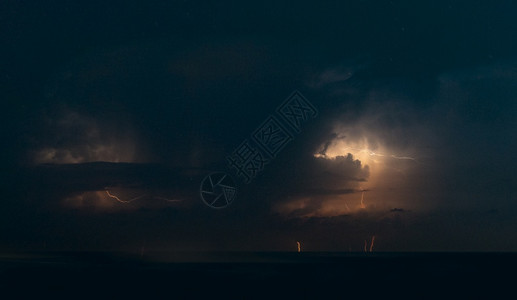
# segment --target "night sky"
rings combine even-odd
[[[180,251],[297,251],[297,240],[304,251],[400,251],[517,251],[516,141],[517,137],[517,3],[510,1],[341,1],[322,3],[301,1],[285,5],[274,1],[247,2],[131,1],[9,1],[0,2],[0,50],[1,142],[0,251],[71,250],[138,251],[142,249]],[[279,118],[278,108],[296,90],[316,109],[301,122],[299,130],[284,126],[291,138],[248,183],[227,160],[270,117]],[[236,185],[236,195],[227,207],[214,210],[201,200],[200,184],[212,171],[228,173]]]

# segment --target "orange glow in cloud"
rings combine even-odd
[[[340,128],[335,129],[339,137],[326,143],[313,157],[320,157],[331,160],[339,156],[345,156],[349,154],[353,155],[354,159],[358,159],[362,165],[366,165],[369,167],[370,175],[368,179],[368,187],[373,188],[382,180],[382,175],[388,168],[392,171],[401,172],[404,168],[404,162],[417,162],[416,158],[406,154],[409,150],[402,151],[390,149],[378,138],[374,132],[368,132],[359,127],[346,129]],[[354,136],[354,132],[363,132],[364,136]]]
[[[33,162],[37,164],[45,163],[66,164],[71,164],[100,161],[111,162],[141,162],[146,160],[139,151],[142,144],[138,142],[138,137],[129,129],[123,133],[113,130],[114,125],[109,123],[109,120],[98,120],[93,117],[81,114],[74,111],[66,111],[59,117],[51,121],[57,139],[63,136],[67,136],[68,143],[62,144],[48,144],[45,142],[41,148],[30,151],[30,155]]]
[[[414,152],[409,148],[395,148],[386,146],[383,139],[377,137],[376,133],[366,130],[360,126],[348,128],[335,128],[336,137],[322,145],[313,156],[319,158],[333,161],[352,154],[354,160],[359,160],[362,166],[368,167],[369,174],[366,180],[352,187],[357,190],[362,191],[359,204],[355,194],[341,195],[339,204],[327,198],[313,215],[320,216],[333,216],[359,212],[363,210],[372,210],[380,207],[388,201],[400,201],[393,194],[393,190],[406,188],[407,174],[420,163],[416,158],[408,154]],[[370,190],[369,205],[365,203],[364,190]],[[344,209],[346,202],[358,204],[351,205],[349,210]]]
[[[368,181],[369,185],[374,185],[379,179],[379,174],[383,172],[386,167],[386,162],[389,160],[414,160],[413,158],[406,156],[399,156],[391,154],[385,154],[390,152],[382,146],[376,143],[375,150],[371,150],[367,139],[364,138],[358,141],[350,141],[343,139],[337,139],[330,144],[326,150],[325,154],[318,153],[313,156],[320,157],[332,160],[339,156],[345,156],[349,154],[353,155],[354,159],[358,159],[364,165],[369,166],[370,174]]]
[[[289,217],[333,217],[354,214],[368,213],[381,210],[387,210],[391,206],[403,206],[408,204],[404,191],[413,187],[409,185],[411,172],[415,172],[421,163],[411,154],[416,153],[416,149],[404,144],[399,147],[396,140],[389,135],[370,130],[366,121],[362,121],[350,127],[336,127],[333,133],[335,137],[322,143],[313,155],[314,159],[326,162],[322,165],[330,166],[328,174],[336,175],[327,182],[319,182],[315,180],[314,184],[323,188],[334,189],[346,188],[353,192],[333,195],[306,195],[289,198],[274,204],[273,211]],[[347,167],[340,169],[341,164],[348,166],[342,162],[351,163],[359,170],[354,177],[340,179],[340,170],[346,170]],[[365,191],[368,191],[368,199],[365,200]],[[422,153],[424,160],[426,156]],[[360,199],[358,193],[361,193]]]
[[[319,217],[336,216],[345,215],[353,211],[348,205],[344,196],[328,196],[323,200],[322,200],[319,206],[315,207],[312,206],[313,201],[320,201],[310,198],[312,197],[302,197],[286,202],[281,202],[274,205],[273,210],[278,213],[288,215],[292,213],[298,217]]]

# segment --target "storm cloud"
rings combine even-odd
[[[0,87],[5,100],[2,160],[3,187],[0,247],[7,249],[39,249],[43,246],[54,249],[139,249],[144,242],[149,248],[183,250],[290,250],[301,239],[306,250],[362,251],[363,242],[375,236],[378,251],[435,250],[516,250],[516,244],[503,238],[514,234],[515,194],[516,104],[515,5],[509,2],[496,5],[477,3],[375,3],[366,1],[350,3],[280,5],[265,8],[174,3],[145,9],[138,17],[125,3],[114,8],[94,1],[84,6],[65,2],[54,5],[10,3],[9,14],[2,14],[4,44]],[[293,90],[299,90],[319,111],[248,185],[229,167],[226,158],[268,118]],[[225,209],[213,210],[200,201],[200,182],[210,172],[227,172],[236,181],[237,199]]]

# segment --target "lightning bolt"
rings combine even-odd
[[[352,211],[351,210],[346,201],[343,201],[343,202],[345,206],[348,211]]]
[[[143,195],[133,198],[129,200],[123,200],[118,197],[115,195],[111,194],[109,190],[107,188],[105,191],[106,193],[109,197],[114,199],[118,201],[118,202],[125,203],[129,203],[141,198],[145,196],[146,195]]]
[[[375,235],[373,235],[371,239],[370,248],[369,246],[369,251],[367,249],[367,241],[365,238],[364,243],[364,252],[369,252],[373,252],[374,243],[375,239]]]
[[[357,151],[361,153],[366,153],[370,156],[385,157],[389,157],[394,159],[403,160],[409,160],[416,161],[416,159],[412,157],[408,156],[399,156],[392,154],[387,154],[377,153],[368,149],[363,149],[347,147],[348,148],[344,148],[344,150],[350,150]]]
[[[115,195],[110,192],[108,188],[105,188],[105,191],[108,196],[108,197],[112,198],[121,203],[126,203],[124,204],[130,203],[134,201],[142,198],[146,196],[145,194],[143,195],[138,196],[128,200],[124,200]],[[167,202],[172,202],[174,203],[183,201],[183,199],[171,199],[163,197],[155,196],[154,198],[156,199],[163,200]]]
[[[375,240],[375,236],[372,236],[370,247],[369,252],[372,252],[373,250],[374,242]]]
[[[299,254],[301,251],[301,246],[300,242],[297,241],[296,244],[297,242],[297,248]]]
[[[364,202],[364,191],[363,189],[361,197],[360,208],[364,209],[366,208]]]

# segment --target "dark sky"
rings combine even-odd
[[[275,1],[216,3],[177,1],[1,1],[0,8],[0,88],[2,103],[2,208],[0,212],[0,250],[138,250],[142,247],[159,250],[246,250],[295,251],[298,240],[306,251],[360,251],[375,236],[373,251],[517,251],[517,195],[515,191],[517,120],[517,4],[511,1],[351,1],[280,3]],[[276,109],[297,89],[318,111],[295,132],[291,129],[292,138],[247,185],[226,160],[269,116],[278,116]],[[234,178],[238,194],[227,208],[213,209],[204,204],[199,195],[202,179],[212,172],[225,172]]]

